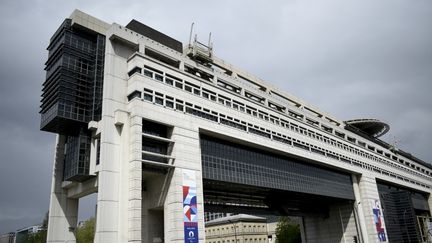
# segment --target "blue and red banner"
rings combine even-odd
[[[387,241],[386,236],[384,225],[384,221],[383,216],[381,210],[381,206],[379,200],[372,200],[372,209],[374,222],[376,231],[378,236],[379,242],[385,242]]]
[[[197,202],[197,197],[196,180],[195,171],[183,169],[183,201],[184,235],[185,243],[199,243],[198,232],[198,222],[197,215],[198,217]]]

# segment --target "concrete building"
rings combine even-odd
[[[388,125],[373,119],[342,121],[312,106],[215,56],[211,43],[205,44],[193,39],[186,45],[135,20],[124,26],[115,23],[109,24],[76,10],[61,25],[50,40],[46,65],[47,76],[43,88],[41,111],[41,130],[58,134],[54,157],[48,233],[48,242],[75,242],[79,198],[97,192],[96,242],[205,242],[204,212],[292,215],[302,217],[304,242],[426,242],[426,235],[418,218],[430,220],[432,204],[432,165],[377,138],[389,129]]]
[[[35,226],[30,226],[17,230],[14,235],[15,235],[15,239],[14,239],[13,243],[23,243],[28,242],[28,240],[33,238],[35,235],[37,233],[41,231],[46,230],[42,225],[33,225]]]
[[[8,233],[7,233],[0,235],[0,243],[14,243],[15,239],[15,232],[10,232]]]
[[[255,243],[268,243],[268,237],[267,222],[265,218],[249,215],[243,214],[239,214],[216,219],[209,221],[205,223],[205,228],[206,242],[209,243],[231,243],[229,242],[247,243],[251,242]]]

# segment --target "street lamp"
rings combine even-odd
[[[236,227],[233,221],[232,220],[228,220],[228,222],[232,224],[234,228],[235,242],[236,243],[237,243],[237,238]]]

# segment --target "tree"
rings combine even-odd
[[[95,219],[96,218],[92,217],[90,218],[84,222],[83,226],[77,228],[76,235],[76,242],[79,243],[91,243],[94,241],[95,227]]]
[[[280,217],[279,221],[276,228],[276,239],[278,243],[301,243],[301,235],[299,225],[297,224],[292,223],[289,217]]]
[[[42,229],[39,231],[35,233],[29,233],[23,237],[22,242],[27,243],[45,243],[47,239],[47,233],[48,217],[49,213],[47,212],[45,215],[45,216],[42,223]]]

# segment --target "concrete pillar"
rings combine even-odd
[[[364,220],[366,228],[366,233],[367,237],[365,238],[365,242],[367,242],[366,239],[371,243],[374,242],[388,242],[388,238],[384,220],[384,218],[379,195],[376,180],[373,176],[369,175],[363,174],[358,181],[359,186],[360,198],[358,208],[362,208],[364,216]],[[385,232],[387,241],[381,241],[379,240],[377,231],[375,226],[374,219],[373,209],[375,202],[378,202],[381,212],[381,222]]]
[[[101,143],[100,164],[100,170],[98,174],[97,219],[95,239],[95,242],[100,243],[123,242],[127,241],[127,236],[119,235],[120,207],[120,192],[121,182],[120,167],[122,160],[120,153],[119,135],[120,136],[114,123],[114,118],[104,117],[102,121]]]
[[[361,198],[358,180],[356,175],[352,175],[353,187],[355,198],[354,209],[356,213],[357,217],[358,226],[358,230],[360,234],[361,240],[360,242],[365,243],[369,243],[369,239],[368,238],[366,225],[365,218],[363,210],[363,207],[360,206],[361,202]]]
[[[195,171],[197,194],[198,228],[199,242],[205,242],[204,216],[203,197],[202,174],[201,155],[200,148],[199,133],[197,128],[186,128],[174,127],[172,138],[175,142],[172,153],[175,158],[174,164],[176,167],[173,172],[173,175],[169,185],[166,199],[164,205],[164,228],[165,242],[184,242],[183,206],[183,195],[182,191],[183,179],[183,170],[186,169]],[[184,124],[184,127],[192,124]]]
[[[64,148],[66,136],[61,135],[57,135],[56,147],[56,151],[53,166],[53,174],[51,191],[47,237],[47,242],[53,243],[76,242],[75,229],[77,225],[78,205],[78,199],[68,199],[66,191],[62,188],[64,161]]]
[[[307,243],[306,236],[305,226],[304,222],[304,218],[303,215],[300,219],[299,224],[301,236],[301,242]],[[276,238],[276,235],[274,235],[274,238]]]
[[[429,194],[428,203],[430,214],[431,217],[432,215],[432,193]]]
[[[129,193],[128,204],[128,209],[129,215],[128,220],[129,242],[142,242],[142,164],[141,160],[142,132],[142,118],[135,116],[131,118],[130,135],[129,143],[131,144],[130,151],[131,160],[128,164],[129,179],[128,183],[129,185],[128,189]]]
[[[129,135],[129,117],[121,114],[126,108],[127,78],[127,59],[135,50],[129,46],[118,42],[114,42],[109,39],[113,30],[109,29],[106,34],[107,37],[106,42],[104,72],[104,78],[102,108],[102,118],[98,125],[98,129],[101,133],[100,162],[98,176],[97,219],[95,241],[97,243],[129,242],[128,222],[129,178],[128,162],[130,161],[129,153],[130,153],[128,141]]]

